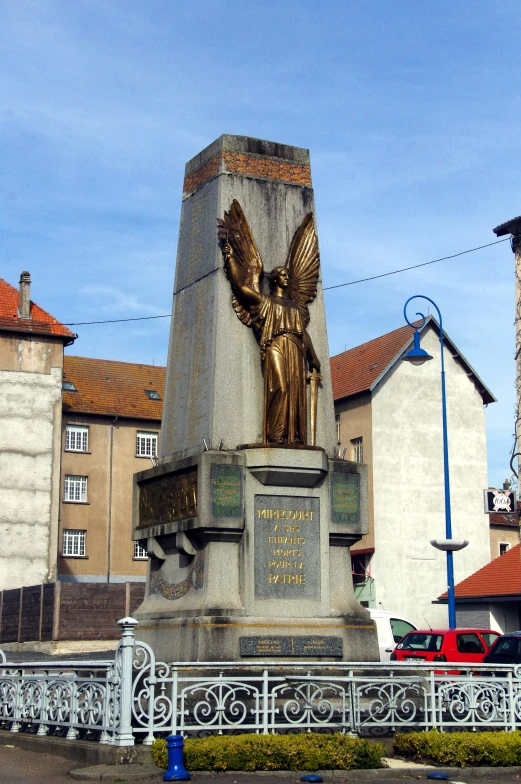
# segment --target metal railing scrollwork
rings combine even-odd
[[[397,662],[300,664],[296,661],[269,663],[158,663],[150,646],[134,639],[135,621],[129,617],[120,621],[122,636],[113,661],[9,663],[0,651],[0,725],[14,732],[35,731],[40,735],[61,734],[72,740],[80,737],[120,746],[133,745],[135,741],[151,744],[157,735],[181,734],[190,735],[324,731],[364,735],[436,728],[444,732],[456,729],[510,731],[521,729],[521,665],[422,664]]]

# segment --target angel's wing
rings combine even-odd
[[[230,211],[224,213],[224,220],[218,219],[218,236],[231,246],[239,270],[241,275],[242,283],[260,294],[260,282],[263,272],[263,264],[257,247],[252,235],[250,228],[238,200],[233,200]],[[250,312],[241,304],[233,290],[232,304],[238,316],[242,322],[250,326],[251,322]]]
[[[305,327],[309,322],[309,314],[308,305],[317,295],[317,284],[320,266],[320,260],[317,235],[315,231],[312,213],[308,213],[294,236],[289,252],[286,266],[290,275],[289,290],[290,297],[297,305],[301,313]]]

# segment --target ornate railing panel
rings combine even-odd
[[[37,727],[38,735],[46,735],[50,729],[65,731],[68,738],[76,738],[79,732],[96,734],[100,741],[106,743],[114,733],[116,725],[111,719],[109,705],[114,687],[114,662],[37,663],[26,665],[8,664],[0,670],[0,720],[4,725],[9,724],[12,732]]]
[[[298,665],[293,662],[265,665],[229,663],[175,663],[155,662],[153,651],[144,643],[136,642],[134,650],[135,675],[132,700],[134,735],[143,737],[143,743],[151,743],[155,735],[175,733],[202,735],[213,733],[261,732],[336,731],[358,734],[391,733],[395,731],[464,728],[480,730],[512,730],[521,728],[521,668],[504,665],[491,667],[448,664],[442,670],[439,665],[395,663]]]
[[[157,663],[151,647],[134,639],[135,620],[126,618],[121,621],[122,637],[113,661],[9,663],[0,650],[0,724],[14,732],[30,730],[42,735],[59,732],[68,738],[85,737],[117,745],[133,745],[135,737],[149,745],[158,734],[198,735],[253,732],[260,733],[323,731],[337,731],[353,734],[382,734],[397,731],[437,729],[449,731],[455,729],[514,731],[521,728],[521,666],[444,664],[376,663],[328,663],[300,665],[294,661],[267,664],[215,663]]]
[[[122,629],[122,636],[113,661],[55,661],[16,663],[8,662],[4,653],[0,650],[0,725],[15,732],[36,730],[38,735],[61,734],[72,740],[80,736],[90,738],[105,744],[133,745],[134,741],[131,726],[132,652],[134,645],[134,628],[137,622],[127,617],[119,622]]]

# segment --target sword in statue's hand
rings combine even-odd
[[[307,379],[310,384],[310,391],[311,397],[310,402],[311,424],[311,446],[316,446],[317,407],[319,382],[323,379],[317,370],[314,367],[307,375]]]

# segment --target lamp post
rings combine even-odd
[[[453,558],[453,552],[462,549],[468,545],[468,540],[453,540],[452,535],[449,465],[447,425],[444,351],[442,316],[439,308],[433,300],[424,295],[414,295],[407,300],[404,306],[404,317],[406,321],[414,330],[413,347],[403,359],[414,365],[421,365],[434,358],[420,347],[420,331],[426,323],[426,318],[420,311],[415,314],[423,319],[419,325],[411,323],[407,316],[407,305],[414,299],[424,299],[433,305],[438,315],[440,328],[441,378],[443,450],[444,472],[445,508],[445,520],[446,538],[441,540],[431,539],[431,544],[438,549],[446,551],[447,567],[449,629],[456,629],[456,615],[454,585]]]

